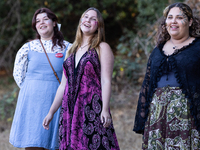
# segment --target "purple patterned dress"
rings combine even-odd
[[[108,128],[104,128],[100,120],[100,115],[102,108],[101,83],[101,76],[100,64],[96,50],[88,50],[81,58],[78,64],[77,68],[75,68],[75,54],[73,54],[63,62],[64,73],[68,81],[66,85],[62,103],[62,107],[61,111],[59,132],[60,136],[60,150],[119,150],[119,148],[114,128],[112,123]]]

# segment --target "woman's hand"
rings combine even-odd
[[[109,127],[112,121],[109,111],[102,110],[101,115],[101,121],[103,124],[104,128]]]
[[[48,130],[49,129],[49,125],[52,119],[53,119],[53,115],[49,113],[48,113],[46,117],[44,118],[43,122],[42,126],[43,124],[44,129]]]
[[[61,83],[58,88],[56,94],[55,98],[54,99],[53,103],[49,111],[49,112],[45,118],[44,118],[43,122],[42,126],[43,124],[44,129],[48,130],[49,129],[49,125],[52,119],[53,119],[54,113],[58,110],[62,103],[62,99],[64,94],[65,86],[66,86],[67,80],[66,76],[64,74],[64,70],[63,73]]]

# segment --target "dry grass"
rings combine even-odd
[[[23,150],[25,149],[21,149],[13,147],[9,142],[9,129],[4,130],[6,131],[0,133],[0,149],[3,150]]]
[[[112,110],[112,113],[114,125],[118,140],[119,144],[121,150],[139,150],[141,149],[142,141],[142,136],[134,133],[132,130],[133,128],[133,121],[135,110],[134,110],[130,108],[121,108],[116,110]]]
[[[116,134],[117,134],[117,137],[119,144],[121,150],[141,150],[142,144],[142,135],[136,134],[132,131],[134,123],[136,108],[138,93],[130,94],[128,94],[126,90],[126,92],[121,91],[120,94],[117,94],[113,95],[114,100],[111,104],[111,111],[114,125]]]

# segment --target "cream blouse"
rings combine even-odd
[[[26,72],[28,67],[28,54],[29,50],[36,51],[42,53],[44,53],[44,51],[39,40],[40,39],[37,39],[26,43],[21,47],[17,53],[15,60],[13,74],[15,80],[18,86],[21,87],[26,76]],[[47,40],[41,40],[45,49],[47,53],[54,53],[61,52],[65,51],[65,48],[61,48],[60,46],[54,46],[53,51],[52,48],[53,45],[52,40],[45,41]],[[64,40],[64,44],[68,50],[71,46],[71,44],[69,42],[65,41]]]

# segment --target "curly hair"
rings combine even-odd
[[[32,19],[32,27],[36,32],[36,38],[39,39],[41,38],[36,28],[36,19],[37,15],[42,13],[46,13],[49,19],[51,19],[54,23],[55,21],[55,27],[53,28],[54,32],[54,34],[52,38],[53,45],[52,50],[54,46],[58,45],[62,48],[65,48],[65,46],[63,42],[64,38],[62,33],[60,33],[62,32],[58,30],[58,24],[57,26],[58,19],[57,17],[50,9],[46,8],[41,8],[37,10],[36,11]]]
[[[160,24],[158,28],[157,37],[156,42],[157,40],[157,45],[164,43],[170,39],[171,38],[166,28],[166,22],[167,16],[169,12],[172,8],[177,7],[186,15],[189,21],[192,19],[193,20],[192,24],[189,28],[189,35],[192,37],[200,37],[200,19],[194,16],[192,11],[190,7],[186,4],[180,2],[169,5],[165,8],[163,12],[163,16]]]

